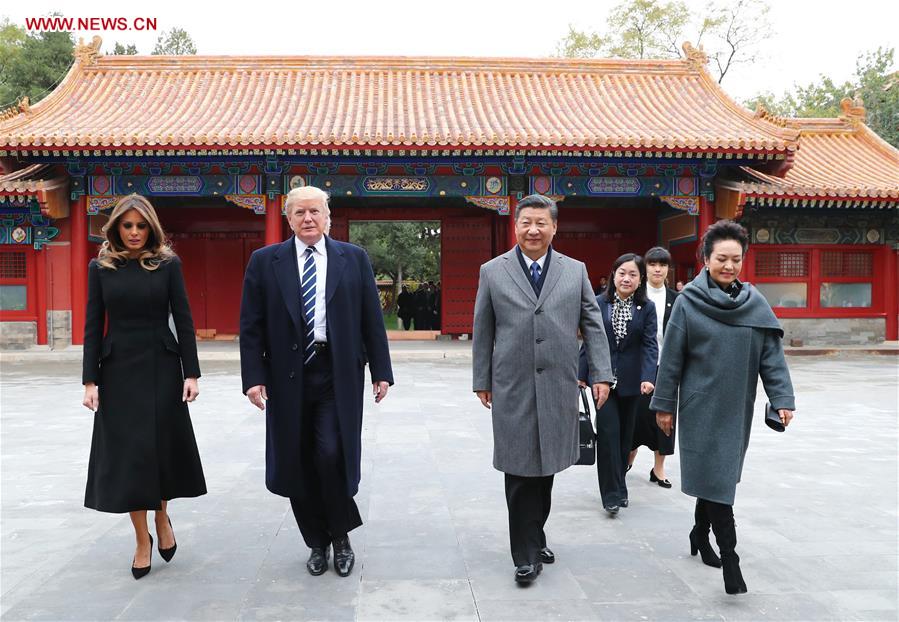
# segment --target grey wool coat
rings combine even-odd
[[[650,406],[652,410],[678,414],[678,422],[682,491],[689,495],[733,506],[749,441],[758,380],[760,376],[770,403],[777,409],[795,409],[795,404],[790,375],[785,361],[782,343],[783,331],[766,300],[758,290],[745,282],[735,300],[711,281],[705,269],[677,297],[666,329],[655,391]]]
[[[573,465],[578,459],[578,410],[577,405],[578,327],[584,337],[590,373],[595,382],[611,382],[609,351],[602,318],[583,263],[553,251],[539,298],[524,273],[514,249],[481,266],[474,315],[473,340],[473,391],[492,391],[492,415],[494,438],[494,468],[508,474],[531,477],[552,475]]]

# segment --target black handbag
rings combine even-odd
[[[580,387],[580,399],[583,412],[579,412],[578,416],[579,438],[579,457],[576,465],[594,465],[596,460],[596,436],[591,419],[590,404],[591,401],[588,396],[586,388]]]
[[[778,410],[772,407],[771,403],[766,403],[765,408],[765,422],[769,428],[777,432],[785,432],[785,427],[781,420]]]

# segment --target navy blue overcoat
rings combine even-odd
[[[267,440],[266,445],[266,485],[271,492],[284,496],[303,496],[309,480],[302,467],[301,446],[301,407],[303,395],[303,336],[305,332],[300,303],[300,285],[294,236],[284,242],[259,249],[252,254],[245,275],[241,306],[240,331],[241,373],[244,394],[255,385],[265,385],[268,397],[266,405]],[[365,362],[369,364],[372,381],[393,381],[388,345],[376,283],[369,258],[361,247],[326,238],[327,259],[326,302],[327,335],[333,364],[334,388],[349,495],[355,495],[360,481],[361,442]]]
[[[604,293],[596,297],[597,302],[603,315],[604,326],[609,344],[612,369],[618,379],[617,388],[620,395],[625,396],[639,395],[641,382],[651,382],[655,384],[658,358],[657,329],[657,318],[654,302],[647,300],[640,304],[635,304],[632,310],[632,318],[628,326],[626,338],[617,345],[611,320],[612,304],[607,301]],[[593,380],[589,377],[583,345],[580,354],[578,378],[592,384]]]

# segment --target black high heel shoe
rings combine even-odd
[[[689,535],[691,555],[695,556],[700,552],[703,563],[711,567],[720,568],[722,564],[721,560],[711,546],[708,537],[708,531],[703,535],[698,527],[694,526]]]
[[[150,573],[151,568],[151,564],[149,564],[145,567],[134,567],[134,560],[133,558],[131,570],[133,576],[135,580],[138,580]],[[149,534],[151,547],[150,545],[151,556],[152,556],[153,540],[153,536]]]
[[[658,478],[654,472],[654,468],[652,468],[650,474],[649,482],[656,483],[661,487],[668,489],[670,489],[672,486],[671,482],[667,479],[662,480]]]
[[[177,544],[176,540],[172,547],[166,549],[158,548],[159,553],[166,563],[170,562],[174,556],[177,549]],[[170,518],[171,517],[167,517],[169,525],[173,532],[172,524]],[[174,532],[173,534],[173,540],[174,538]]]

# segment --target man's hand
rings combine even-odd
[[[95,383],[89,383],[84,385],[85,389],[83,401],[83,405],[87,408],[95,412],[97,411],[99,405],[98,388]]]
[[[195,378],[185,378],[183,386],[182,402],[192,402],[199,396],[198,380]]]
[[[641,382],[641,393],[644,395],[649,395],[654,391],[654,387],[653,383],[647,381]]]
[[[481,402],[486,408],[490,409],[492,405],[492,391],[477,391],[476,393]]]
[[[594,400],[596,404],[596,409],[599,410],[609,397],[610,389],[610,384],[602,382],[600,383],[596,383],[592,385],[592,392]]]
[[[793,411],[786,409],[779,409],[778,411],[782,424],[786,427],[788,426],[793,418]]]
[[[388,392],[389,387],[389,383],[386,381],[380,381],[372,384],[373,394],[375,398],[375,402],[378,403],[386,397]]]
[[[656,421],[658,426],[666,436],[671,436],[673,424],[673,414],[660,411],[656,413]]]
[[[246,394],[251,403],[261,410],[265,410],[265,405],[264,401],[268,399],[265,385],[256,385],[249,389]]]

